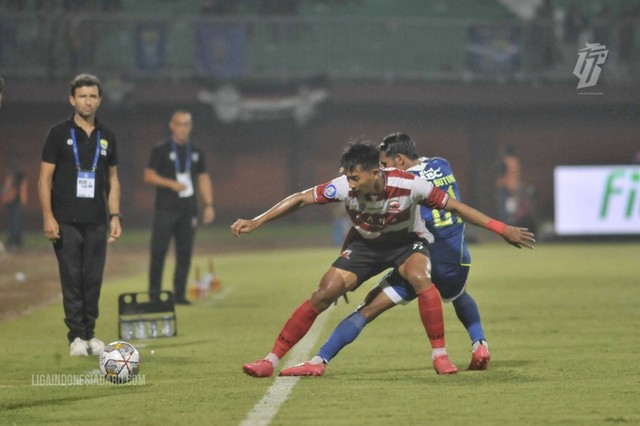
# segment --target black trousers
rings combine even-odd
[[[7,210],[9,218],[9,236],[7,242],[7,246],[12,247],[18,248],[22,247],[23,243],[22,216],[22,204],[18,201],[12,203],[7,206]]]
[[[176,300],[185,298],[187,279],[190,267],[197,219],[194,213],[190,211],[178,211],[163,209],[158,209],[155,214],[151,242],[151,259],[149,277],[149,293],[160,292],[162,288],[162,279],[166,255],[172,236],[175,240],[176,264],[173,280],[174,292]]]
[[[93,338],[95,325],[99,312],[98,307],[106,256],[107,224],[67,224],[59,223],[61,238],[53,244],[58,263],[62,290],[65,322],[69,330],[67,337],[70,343],[77,337],[86,340]]]

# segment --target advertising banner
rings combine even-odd
[[[554,171],[555,228],[557,235],[609,235],[640,234],[640,166],[622,166],[557,166]]]

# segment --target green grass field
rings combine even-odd
[[[639,243],[540,244],[535,251],[518,251],[504,244],[490,242],[472,246],[473,266],[468,290],[478,300],[492,355],[491,367],[485,372],[465,372],[470,356],[469,340],[449,304],[444,307],[449,354],[461,371],[458,375],[440,377],[432,370],[428,343],[414,303],[390,311],[366,328],[360,338],[333,360],[322,378],[301,378],[270,422],[274,425],[407,425],[430,424],[461,425],[573,425],[640,424],[640,322]],[[73,358],[68,355],[61,302],[0,324],[0,424],[128,424],[137,425],[182,424],[238,425],[278,379],[254,379],[242,374],[241,363],[263,357],[294,308],[309,295],[336,254],[335,249],[300,249],[222,254],[215,259],[224,290],[196,303],[193,307],[178,307],[178,338],[130,341],[141,350],[144,386],[101,385],[39,386],[32,384],[33,375],[85,375],[97,369],[97,357]],[[146,289],[146,274],[138,273],[122,279],[105,278],[97,335],[106,341],[117,340],[117,294]],[[335,325],[362,300],[372,280],[350,295],[351,305],[342,303],[323,314],[328,319],[312,349],[317,350]],[[284,359],[281,368],[298,360]]]

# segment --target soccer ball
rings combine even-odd
[[[104,377],[111,382],[119,384],[125,383],[130,381],[138,374],[140,366],[140,355],[134,346],[126,342],[120,341],[116,341],[107,345],[99,357],[99,370]]]

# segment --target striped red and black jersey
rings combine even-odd
[[[364,239],[374,241],[405,241],[408,237],[416,235],[433,243],[433,235],[428,231],[420,214],[420,205],[435,209],[443,209],[448,200],[448,195],[431,183],[412,174],[395,168],[388,168],[382,170],[385,181],[384,190],[379,194],[358,194],[350,190],[347,178],[343,175],[323,184],[318,185],[313,188],[314,201],[318,204],[324,204],[334,202],[343,202],[354,227]]]

